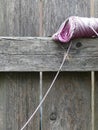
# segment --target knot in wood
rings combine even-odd
[[[83,45],[82,44],[81,42],[77,42],[76,45],[77,48],[79,48]]]
[[[50,114],[50,120],[52,120],[53,121],[57,119],[57,114],[54,112]]]

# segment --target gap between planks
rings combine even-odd
[[[91,73],[91,119],[92,129],[90,130],[95,130],[95,72],[93,70]]]

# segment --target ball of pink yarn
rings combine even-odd
[[[96,33],[90,28],[93,28],[97,33],[98,31],[98,18],[92,18],[82,17],[72,16],[70,17],[62,23],[59,29],[52,37],[53,40],[58,41],[65,43],[69,42],[71,39],[87,37],[92,37],[96,36]]]

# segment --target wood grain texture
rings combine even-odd
[[[9,37],[7,38],[1,37],[0,40],[0,71],[57,71],[62,61],[64,53],[67,49],[69,44],[67,44],[61,45],[60,43],[56,43],[54,42],[49,38],[39,38],[35,37],[32,38],[28,37],[23,38],[13,37],[14,38]],[[72,45],[69,56],[69,59],[67,59],[66,64],[65,63],[61,71],[85,71],[98,70],[98,46],[97,39],[80,39],[72,41]]]
[[[39,0],[21,0],[20,5],[21,3],[21,17],[20,21],[21,23],[21,27],[20,28],[21,32],[20,36],[39,36],[39,15],[40,17],[39,12]]]
[[[94,17],[98,17],[98,1],[96,0],[94,0]]]
[[[19,130],[24,124],[30,116],[35,109],[39,102],[39,77],[38,73],[0,73],[0,130]],[[39,0],[0,0],[0,36],[39,36]],[[35,130],[39,130],[40,128],[39,124],[40,118],[38,113],[30,123],[27,127],[26,130],[30,130],[34,129]],[[1,55],[3,62],[1,61],[3,64],[5,61],[4,59]],[[7,61],[11,63],[11,59],[15,58],[16,59],[15,57],[12,58]],[[17,51],[17,46],[16,49]]]
[[[98,130],[98,86],[97,88],[98,84],[98,72],[96,72],[95,75],[95,130]]]
[[[90,0],[72,0],[74,1],[70,0],[46,0],[44,1],[43,2],[43,31],[44,29],[43,35],[46,36],[50,36],[57,31],[62,22],[68,17],[73,15],[82,16],[88,16],[89,18],[90,14]]]
[[[3,35],[1,36],[5,36],[6,32],[6,21],[5,16],[6,18],[5,14],[6,16],[5,12],[6,8],[5,0],[0,0],[0,36]],[[5,4],[5,8],[4,6]],[[5,21],[5,25],[4,23]]]
[[[38,98],[39,92],[39,74],[37,73],[0,73],[0,129],[3,130],[19,130],[24,124],[33,112],[38,104],[39,102],[39,96]],[[34,129],[35,130],[39,130],[39,113],[37,113],[34,118],[29,124],[26,128],[26,130],[30,130]]]
[[[38,36],[39,34],[39,9],[38,9],[39,7],[38,0],[34,1],[30,0],[0,0],[0,35],[3,36]]]
[[[5,82],[4,77],[5,76],[2,76],[1,72],[0,75],[0,130],[6,130],[6,88],[4,80]]]
[[[43,120],[42,127],[43,125],[43,130],[83,130],[91,130],[91,120],[90,97],[90,93],[91,89],[90,80],[90,73],[66,73],[62,72],[59,76],[53,88],[52,89],[43,105]],[[44,73],[43,76],[43,95],[49,87],[49,86],[51,83],[55,74],[53,73]]]
[[[94,10],[95,12],[95,6],[94,8],[95,2],[95,0],[91,0],[90,12],[90,16],[93,17],[94,17],[95,13]]]
[[[92,92],[93,99],[92,102],[92,130],[97,130],[98,128],[98,95],[97,97],[98,93],[98,87],[97,89],[98,81],[97,83],[98,79],[97,81],[98,77],[98,73],[97,72],[95,73],[94,71],[93,79],[91,79],[92,81],[90,82],[94,82],[92,85],[92,89],[93,87]],[[98,1],[96,0],[91,0],[91,16],[94,17],[98,17]]]
[[[20,9],[19,0],[8,0],[10,1],[6,0],[0,0],[0,8],[1,6],[0,10],[1,8],[0,13],[0,35],[3,36],[19,36],[20,32],[20,22],[19,24],[20,20]]]

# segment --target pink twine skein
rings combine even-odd
[[[80,38],[94,37],[97,36],[91,28],[93,28],[97,33],[98,31],[98,18],[90,18],[84,17],[72,16],[70,17],[64,21],[61,25],[59,29],[52,37],[53,40],[58,41],[65,43],[69,42],[71,39]]]

